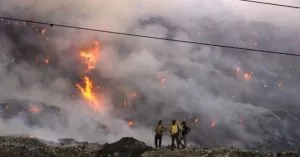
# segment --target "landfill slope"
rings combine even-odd
[[[125,137],[114,143],[101,145],[96,143],[80,142],[76,141],[72,139],[61,139],[56,143],[34,138],[21,136],[4,136],[0,138],[0,151],[1,157],[188,157],[256,157],[300,157],[300,151],[296,152],[284,152],[276,153],[271,152],[245,151],[233,148],[222,148],[218,149],[202,148],[197,147],[177,150],[172,151],[168,148],[155,149],[147,145],[143,142],[135,139],[131,137]]]

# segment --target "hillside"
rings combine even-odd
[[[6,136],[4,137],[0,137],[0,151],[1,157],[185,157],[189,156],[190,157],[255,157],[296,157],[300,156],[300,152],[292,152],[270,153],[266,153],[251,151],[248,152],[232,148],[209,149],[207,148],[190,148],[183,150],[179,150],[171,151],[167,148],[163,148],[159,150],[156,150],[148,146],[144,143],[133,138],[125,137],[114,143],[101,145],[96,143],[78,142],[72,139],[60,139],[57,143],[45,141],[38,139],[28,137]]]

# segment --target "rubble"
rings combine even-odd
[[[146,144],[131,137],[125,137],[120,140],[114,143],[110,144],[105,144],[103,148],[97,153],[95,157],[136,157],[140,157],[144,152],[152,150],[152,148],[146,145]]]
[[[224,148],[214,149],[200,148],[194,147],[196,148],[191,148],[176,150],[172,151],[169,149],[163,148],[158,150],[150,151],[147,152],[142,155],[142,157],[189,157],[298,157],[300,156],[300,152],[286,152],[276,153],[268,152],[270,153],[265,152],[253,151],[245,151],[233,148]]]
[[[300,157],[300,151],[296,152],[284,152],[276,153],[272,152],[268,153],[267,152],[251,151],[244,151],[239,149],[231,148],[215,148],[213,149],[196,147],[190,148],[171,151],[168,147],[163,148],[159,149],[154,149],[142,142],[130,137],[125,137],[114,143],[101,145],[96,143],[80,142],[73,139],[62,139],[57,143],[53,143],[34,138],[17,136],[4,136],[0,138],[0,151],[1,157],[188,157],[256,157]]]
[[[83,142],[78,142],[74,140],[68,139],[70,140],[63,139],[58,141],[62,141],[60,143],[56,143],[44,141],[43,140],[34,138],[18,136],[3,136],[5,137],[0,137],[0,151],[1,157],[90,157],[94,155],[98,151],[103,147],[100,144]],[[66,145],[71,143],[66,143],[66,141],[70,141],[75,142],[71,144],[73,145]]]

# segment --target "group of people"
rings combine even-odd
[[[175,141],[176,143],[176,148],[179,149],[180,145],[181,145],[183,149],[186,148],[187,144],[187,136],[191,129],[188,127],[185,121],[180,122],[176,120],[172,120],[172,123],[169,129],[171,137],[171,141],[172,141],[171,145],[171,149],[174,150],[175,146]],[[155,147],[158,148],[158,147],[161,148],[161,147],[163,132],[167,131],[168,129],[163,123],[160,119],[155,127]],[[183,145],[182,143],[183,140]]]

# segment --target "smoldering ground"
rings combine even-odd
[[[193,127],[194,142],[202,145],[211,146],[235,145],[241,147],[251,147],[263,145],[267,149],[292,149],[297,147],[299,129],[297,125],[297,115],[299,107],[297,93],[299,89],[297,84],[299,77],[297,70],[298,58],[278,55],[265,54],[249,51],[242,53],[238,50],[225,49],[195,45],[130,37],[118,36],[46,26],[49,37],[45,45],[39,37],[35,37],[41,34],[33,32],[38,28],[19,27],[5,20],[1,25],[11,25],[2,32],[1,48],[1,81],[1,97],[16,97],[38,99],[64,108],[68,113],[68,125],[64,128],[30,128],[20,125],[20,118],[3,124],[2,134],[15,134],[28,133],[48,139],[54,139],[66,136],[81,140],[113,141],[123,136],[133,136],[152,144],[152,127],[159,118],[168,121],[176,117],[189,119],[185,115],[196,114],[200,121]],[[172,1],[172,3],[156,1],[147,2],[133,1],[128,2],[112,1],[90,2],[68,1],[52,1],[47,3],[40,1],[29,1],[25,2],[17,0],[5,1],[0,1],[1,15],[97,28],[125,32],[179,39],[240,46],[254,48],[298,53],[299,31],[291,29],[298,23],[287,21],[283,27],[277,19],[283,16],[280,9],[271,9],[276,15],[264,11],[265,17],[257,16],[240,10],[248,4],[229,1],[204,2],[198,1]],[[77,51],[72,51],[72,47],[95,37],[102,43],[101,58],[97,66],[97,76],[119,83],[138,92],[139,98],[134,103],[134,111],[124,109],[120,115],[111,114],[116,108],[99,114],[91,112],[86,104],[80,101],[70,99],[67,94],[74,85],[77,74],[71,75],[77,68],[75,60]],[[24,47],[20,47],[21,43],[27,47],[26,52],[52,54],[60,64],[51,70],[40,69],[27,62],[14,62],[16,50],[20,52],[25,51]],[[110,135],[105,135],[97,129],[99,121],[105,124],[111,129]],[[129,128],[123,118],[130,118],[136,120],[138,128]],[[115,106],[114,102],[117,96],[104,96],[107,106]],[[296,18],[295,10],[288,13]],[[211,121],[215,121],[215,127],[211,126]],[[17,32],[14,36],[7,31]],[[13,65],[8,71],[6,65]],[[27,28],[23,33],[17,31]],[[253,12],[255,8],[247,7]],[[269,18],[274,16],[274,21]]]

